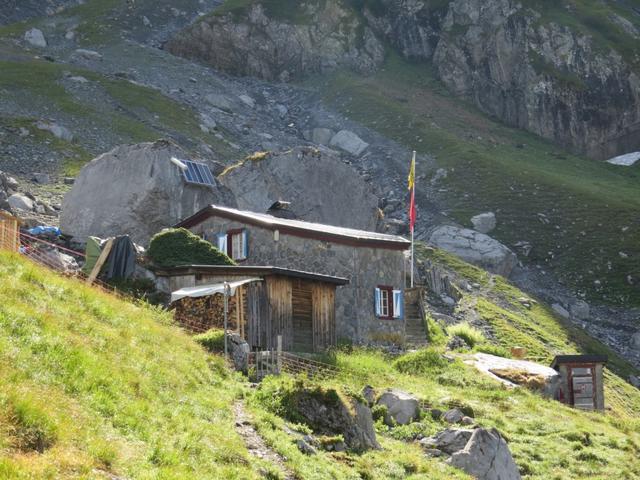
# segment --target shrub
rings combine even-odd
[[[148,255],[153,264],[158,267],[173,267],[183,265],[201,264],[202,265],[234,265],[235,263],[224,253],[219,250],[210,243],[195,235],[186,229],[182,228],[176,229],[167,229],[160,232],[151,239]]]
[[[427,348],[406,354],[400,357],[393,362],[393,366],[401,372],[410,374],[427,373],[432,373],[435,371],[440,371],[446,368],[449,362],[437,351],[431,348]]]
[[[456,336],[461,338],[472,348],[477,345],[481,344],[485,342],[485,337],[481,331],[471,326],[467,322],[454,325],[448,328],[448,332],[451,337]]]
[[[220,353],[224,351],[224,330],[216,329],[211,329],[211,330],[193,337],[194,340],[201,345],[208,351],[212,353]]]
[[[483,345],[477,345],[474,349],[475,351],[501,357],[507,358],[511,358],[511,354],[508,350],[503,347],[489,344],[485,344]]]
[[[372,407],[371,410],[372,415],[374,422],[379,420],[383,420],[387,416],[388,410],[387,406],[382,404],[377,404]]]

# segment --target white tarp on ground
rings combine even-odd
[[[640,152],[632,152],[609,159],[606,163],[623,166],[633,166],[636,162],[640,160]]]
[[[171,293],[171,303],[186,297],[200,297],[213,295],[218,293],[220,294],[224,294],[225,283],[217,283],[219,284],[203,285],[201,286],[184,288]],[[235,295],[236,288],[244,284],[261,281],[261,278],[251,278],[232,282],[228,282],[230,290],[229,294],[231,296]]]

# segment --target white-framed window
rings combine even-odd
[[[230,234],[231,253],[230,257],[234,260],[241,260],[246,258],[244,247],[244,231],[236,233]]]
[[[403,318],[403,312],[404,308],[403,301],[403,294],[402,290],[394,290],[393,287],[387,286],[378,286],[375,290],[375,312],[377,317],[384,319],[399,319]]]
[[[231,259],[238,261],[245,260],[248,256],[248,235],[246,229],[239,229],[237,230],[232,230],[222,233],[217,236],[217,245],[219,250],[226,253]]]
[[[380,290],[380,316],[388,318],[393,317],[390,313],[389,295],[390,291],[385,288]]]

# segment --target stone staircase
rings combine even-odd
[[[405,322],[405,341],[408,346],[419,347],[427,345],[427,335],[423,303],[424,301],[424,290],[420,287],[409,289],[405,289],[405,304],[404,308]]]

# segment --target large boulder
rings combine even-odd
[[[47,42],[42,31],[36,28],[33,28],[24,33],[26,34],[24,36],[25,41],[31,45],[36,47],[43,48],[47,46]]]
[[[334,435],[339,434],[343,435],[345,443],[351,450],[360,452],[372,449],[379,449],[380,445],[377,441],[372,414],[369,406],[353,398],[345,398],[333,390],[305,390],[296,393],[293,402],[297,412],[313,429],[317,433],[327,435]]]
[[[7,202],[12,210],[27,211],[32,211],[34,207],[34,202],[30,198],[25,195],[18,193],[16,193],[8,197]]]
[[[432,233],[429,240],[432,245],[458,256],[466,261],[482,267],[492,272],[508,277],[517,263],[517,257],[510,249],[498,241],[482,233],[472,230],[448,225],[436,228]]]
[[[420,411],[419,403],[417,399],[411,395],[403,391],[396,389],[389,389],[382,394],[377,401],[377,405],[383,405],[387,407],[387,416],[384,423],[391,424],[394,422],[401,425],[406,425],[418,419]]]
[[[496,226],[496,215],[492,212],[487,212],[476,215],[471,218],[471,221],[475,230],[481,233],[487,234],[493,230]]]
[[[420,441],[420,443],[424,448],[437,449],[449,455],[464,449],[472,435],[474,431],[470,430],[449,428],[438,433],[432,437],[425,438]]]
[[[341,130],[332,137],[330,141],[330,145],[338,148],[354,156],[359,156],[370,145],[364,141],[356,134],[347,130]]]
[[[153,234],[176,223],[212,203],[217,203],[234,206],[233,198],[227,190],[217,184],[213,186],[194,185],[186,182],[180,169],[172,162],[171,158],[188,159],[188,154],[170,141],[161,140],[153,143],[146,143],[118,147],[98,157],[85,166],[77,177],[72,189],[64,198],[60,220],[62,231],[82,240],[90,235],[101,237],[128,235],[138,244],[146,244]]]
[[[453,453],[449,461],[451,465],[461,469],[479,480],[521,480],[520,474],[506,442],[496,429],[477,428],[472,435],[463,450]]]
[[[264,213],[275,201],[282,200],[291,202],[289,209],[297,219],[375,231],[378,220],[378,200],[371,188],[353,168],[343,162],[331,151],[305,147],[300,147],[281,153],[272,153],[259,160],[248,160],[236,168],[230,170],[219,178],[220,182],[234,194],[239,208]]]

